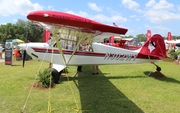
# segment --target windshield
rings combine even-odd
[[[138,40],[134,39],[128,41],[126,41],[125,45],[128,46],[142,46],[142,45]]]

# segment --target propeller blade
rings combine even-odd
[[[26,50],[24,50],[23,55],[23,68],[25,63],[26,57]]]

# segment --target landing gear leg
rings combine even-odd
[[[161,67],[160,67],[153,62],[150,62],[156,66],[156,71],[159,72],[161,71]]]

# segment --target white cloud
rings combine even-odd
[[[137,15],[131,15],[130,18],[137,18]]]
[[[71,13],[69,14],[77,15],[83,17],[89,18],[89,16],[87,12],[80,11],[77,13],[71,10],[66,9],[66,13]]]
[[[30,12],[34,10],[42,10],[43,8],[43,6],[39,5],[41,4],[35,3],[34,4],[29,0],[0,0],[1,7],[0,8],[0,15],[3,16],[8,16],[16,14],[25,15],[26,15]]]
[[[146,24],[146,25],[143,26],[147,29],[152,29],[152,26]]]
[[[68,9],[65,9],[65,12],[68,13],[73,14],[77,14],[73,11]]]
[[[150,2],[146,3],[146,7],[151,7],[156,4],[156,1],[154,0],[150,0],[148,1]]]
[[[138,3],[132,0],[122,0],[122,4],[127,8],[131,10],[138,10],[138,9],[140,6]]]
[[[169,29],[169,28],[162,26],[155,26],[154,28],[156,29],[154,34],[157,33],[161,34],[161,36],[166,36],[167,32],[172,30]]]
[[[178,6],[178,10],[180,11],[180,6]]]
[[[17,19],[13,19],[14,22],[17,22]]]
[[[160,0],[159,3],[156,3],[155,0],[151,0],[145,5],[148,7],[152,9],[153,7],[153,10],[169,10],[174,8],[174,5],[170,3],[169,3],[165,0]]]
[[[165,36],[165,33],[166,35],[168,31],[170,31],[172,30],[164,26],[160,25],[156,26],[148,25],[144,25],[145,28],[151,30],[152,34],[156,34],[157,33],[163,35],[161,36]]]
[[[145,17],[151,21],[153,23],[160,23],[173,21],[178,20],[180,20],[180,14],[172,12],[176,10],[177,9],[175,9],[173,4],[169,3],[165,0],[160,0],[158,3],[154,0],[150,0],[147,4],[146,2],[147,12],[146,10],[144,14],[145,16]]]
[[[177,20],[180,20],[180,14],[177,14],[166,11],[162,11],[160,10],[158,11],[151,10],[147,11],[147,13],[145,15],[147,18],[148,19],[153,23],[160,23],[169,22]]]
[[[79,11],[79,13],[78,13],[80,16],[87,17],[89,16],[87,12]]]
[[[120,15],[122,14],[118,11],[116,11],[109,7],[105,7],[107,8],[105,9],[113,15]]]
[[[67,13],[69,13],[77,15],[88,18],[89,19],[94,20],[98,22],[105,23],[111,23],[115,22],[116,23],[120,23],[127,22],[127,18],[123,18],[123,17],[119,15],[107,16],[106,16],[102,14],[91,15],[86,12],[80,11],[77,13],[76,13],[71,10],[66,10]]]
[[[138,18],[134,19],[137,21],[140,21],[140,19]]]
[[[166,27],[162,26],[155,26],[155,28],[161,31],[169,31],[170,29]]]
[[[127,18],[124,18],[118,15],[112,16],[108,17],[110,16],[106,16],[102,14],[98,14],[96,15],[88,15],[88,19],[89,18],[93,20],[95,20],[99,22],[106,23],[111,23],[115,22],[116,24],[126,22],[127,20]]]
[[[137,21],[141,21],[140,20],[137,15],[132,15],[129,17]]]
[[[102,11],[102,8],[98,7],[95,3],[88,3],[88,5],[91,9],[95,11],[100,12]]]
[[[112,16],[109,18],[112,20],[109,22],[113,22],[111,21],[116,22],[120,23],[127,22],[127,18],[123,18],[123,17],[119,15],[114,15],[116,16]]]
[[[48,8],[50,10],[55,10],[53,6],[49,5]]]

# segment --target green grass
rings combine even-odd
[[[114,65],[105,65],[99,66],[100,71],[100,75],[91,75],[92,70],[90,66],[83,66],[83,73],[80,73],[78,77],[74,77],[76,73],[76,67],[72,66],[68,68],[68,72],[69,80],[65,77],[61,77],[61,83],[56,85],[55,88],[49,89],[39,89],[33,88],[30,93],[31,85],[32,85],[38,71],[40,69],[42,70],[48,67],[48,63],[43,63],[41,68],[40,67],[41,61],[26,61],[25,67],[23,69],[21,61],[14,61],[14,66],[8,66],[3,64],[5,63],[0,63],[0,101],[1,103],[0,108],[0,112],[5,113],[17,113],[21,112],[28,96],[30,94],[29,98],[23,111],[25,113],[48,113],[48,105],[52,105],[51,106],[52,113],[75,113],[78,109],[79,112],[98,113],[140,113],[144,112],[149,113],[179,113],[180,109],[179,107],[180,101],[180,79],[179,70],[180,66],[169,62],[161,62],[157,63],[162,69],[162,73],[168,77],[166,78],[160,78],[158,79],[146,76],[148,72],[155,71],[155,66],[149,63],[142,64]]]

